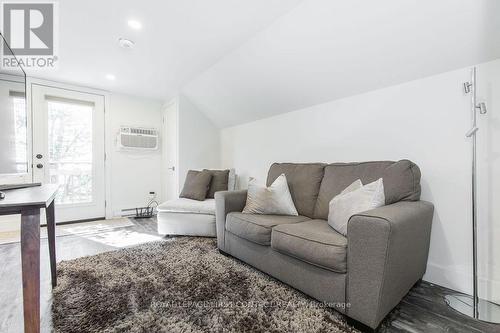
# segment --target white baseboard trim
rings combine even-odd
[[[471,268],[468,269],[463,267],[447,267],[428,262],[426,273],[423,278],[423,280],[457,291],[468,294],[472,294],[472,286],[473,280]],[[479,297],[496,303],[500,303],[500,280],[494,279],[489,279],[479,275],[478,280],[478,287]]]

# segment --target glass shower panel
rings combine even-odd
[[[477,103],[486,103],[487,113],[478,115],[477,157],[478,165],[478,285],[479,297],[495,303],[500,304],[500,59],[477,66]]]

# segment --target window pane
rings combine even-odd
[[[15,150],[16,172],[21,173],[27,172],[27,116],[25,98],[19,97],[13,97],[12,100],[14,109],[15,119]]]
[[[25,74],[21,67],[7,67],[3,66],[0,69],[0,169],[0,182],[5,180],[4,175],[27,175],[28,171],[27,136],[27,113],[25,99]],[[0,33],[0,45],[3,55],[10,57],[14,56],[10,48]],[[14,178],[18,181],[22,181],[21,178]]]
[[[64,204],[87,203],[92,202],[92,176],[93,172],[92,167],[92,117],[93,107],[88,105],[74,104],[64,102],[48,101],[48,126],[49,146],[50,182],[59,185],[59,190],[56,199],[56,204]]]
[[[27,114],[24,93],[24,84],[16,82],[0,80],[0,141],[1,145],[0,154],[0,174],[24,174],[28,172],[27,148]]]

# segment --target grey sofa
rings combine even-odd
[[[434,207],[431,203],[420,201],[420,169],[408,159],[396,162],[387,161],[359,163],[311,164],[274,163],[268,172],[267,185],[271,184],[282,172],[286,175],[292,197],[300,216],[253,215],[241,213],[246,201],[246,190],[215,193],[217,245],[220,250],[241,260],[321,301],[326,302],[340,312],[372,328],[376,328],[383,319],[425,273]],[[327,224],[329,201],[358,178],[365,184],[383,177],[387,205],[352,216],[349,220],[347,238],[338,233]]]

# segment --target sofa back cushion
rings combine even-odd
[[[288,182],[289,189],[298,214],[303,216],[312,217],[313,215],[320,187],[323,177],[325,164],[321,163],[275,163],[270,167],[267,179],[267,186],[271,185],[277,177],[284,173]]]
[[[327,219],[329,211],[329,202],[357,179],[361,180],[363,184],[368,184],[380,178],[383,178],[384,191],[385,195],[385,204],[388,205],[402,200],[413,201],[419,200],[421,192],[420,181],[420,171],[417,165],[408,160],[402,160],[397,162],[389,161],[364,162],[360,163],[336,163],[325,166],[324,175],[320,188],[314,211],[314,218],[323,219]]]
[[[212,178],[210,184],[209,189],[206,196],[208,198],[214,198],[215,192],[222,191],[227,191],[228,189],[229,175],[230,171],[229,169],[225,170],[213,170],[203,169],[203,171],[205,171],[211,174]]]

